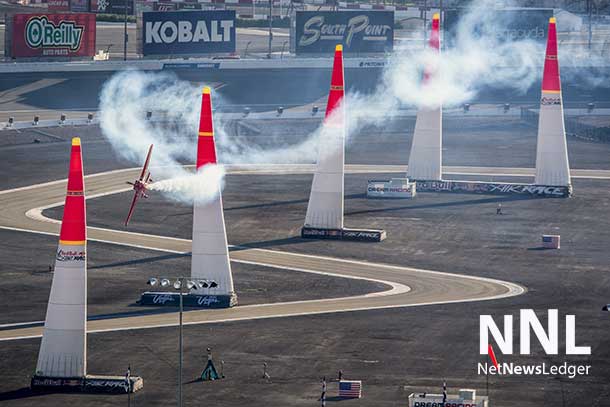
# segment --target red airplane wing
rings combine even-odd
[[[135,191],[133,199],[126,219],[124,225],[127,226],[130,219],[132,215],[135,208],[135,206],[140,195],[140,191]]]
[[[152,144],[151,144],[148,151],[145,162],[140,175],[139,180],[141,181],[143,180],[148,168],[152,152],[153,146]]]
[[[151,143],[144,164],[140,174],[139,179],[134,182],[127,182],[128,184],[133,185],[135,191],[128,214],[123,225],[127,226],[134,211],[137,200],[141,197],[147,197],[146,192],[146,183],[150,180],[151,176],[150,172],[148,172],[148,167],[150,162],[153,146]]]

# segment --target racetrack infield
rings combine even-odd
[[[421,193],[414,201],[368,201],[362,196],[367,175],[346,175],[346,226],[385,227],[389,238],[381,244],[295,240],[304,216],[311,175],[272,176],[229,175],[224,197],[229,242],[273,249],[364,260],[503,279],[525,285],[529,291],[525,295],[496,301],[430,306],[192,326],[185,328],[185,377],[191,381],[201,372],[206,346],[212,346],[216,358],[225,360],[226,381],[185,384],[187,405],[258,406],[315,405],[320,389],[319,378],[342,369],[348,378],[363,379],[364,399],[340,403],[358,406],[392,406],[404,404],[410,391],[440,392],[443,379],[451,389],[466,387],[485,393],[485,376],[476,376],[476,363],[485,359],[478,355],[478,315],[518,314],[520,308],[533,308],[542,316],[549,307],[577,316],[577,344],[592,346],[591,358],[568,358],[573,363],[592,364],[591,376],[572,379],[545,377],[491,377],[490,394],[493,406],[608,405],[610,364],[607,314],[599,310],[608,300],[610,221],[609,181],[574,180],[575,197],[568,199],[515,199],[507,197]],[[89,370],[93,373],[123,373],[128,363],[145,378],[145,391],[136,396],[140,405],[165,405],[175,402],[177,330],[173,328],[93,334],[89,336]],[[73,403],[101,406],[128,402],[121,396],[46,395],[28,398],[21,392],[34,368],[39,339],[0,343],[3,366],[0,388],[5,405],[62,405]],[[497,165],[509,164],[532,166],[531,141],[526,134],[508,132],[499,125],[483,124],[480,135],[452,149],[446,156],[452,164],[485,165],[497,151],[491,146],[516,144],[514,152],[496,158]],[[152,199],[139,206],[133,230],[188,237],[190,231],[189,209],[162,199]],[[122,220],[128,195],[115,195],[89,201],[89,224],[116,227]],[[603,168],[608,146],[578,143],[570,152],[573,166]],[[357,163],[391,150],[395,160],[404,147],[371,144],[347,159]],[[563,363],[563,357],[544,357],[541,349],[534,345],[532,357],[509,357],[516,363]],[[561,233],[561,251],[538,251],[541,233]],[[480,153],[462,160],[460,154],[471,149],[467,143],[479,143],[489,131],[496,136],[487,148],[479,145]],[[48,177],[65,178],[65,164],[58,162]],[[270,364],[271,383],[262,380],[262,362]],[[144,277],[150,262],[133,266]],[[498,202],[502,202],[504,215],[494,215]],[[329,394],[333,396],[337,385],[329,384]],[[53,250],[53,238],[49,238],[48,247]]]

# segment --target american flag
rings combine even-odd
[[[558,235],[543,235],[542,238],[543,247],[546,248],[559,249],[560,247],[560,236]]]
[[[344,380],[339,382],[339,397],[350,398],[361,398],[361,381],[350,381]]]

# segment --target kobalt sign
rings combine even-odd
[[[296,53],[329,53],[333,52],[337,44],[343,44],[345,53],[355,52],[362,53],[376,53],[390,51],[393,46],[394,14],[390,11],[366,11],[314,12],[303,11],[296,13]]]
[[[150,55],[191,55],[213,53],[226,53],[235,52],[235,11],[181,11],[179,12],[143,12],[143,55]]]
[[[223,41],[227,42],[231,42],[231,29],[233,26],[233,21],[224,20],[222,21],[212,21],[210,30],[204,21],[198,21],[195,26],[189,21],[179,21],[176,23],[170,21],[162,22],[148,22],[146,32],[146,43],[160,43],[171,44],[175,42],[183,43],[200,42],[219,42]]]

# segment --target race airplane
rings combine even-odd
[[[130,185],[133,185],[134,195],[127,217],[124,223],[126,227],[132,215],[137,201],[141,197],[146,198],[150,197],[146,193],[148,187],[152,181],[151,175],[148,169],[153,147],[151,143],[142,170],[138,179],[133,182],[126,182]]]

